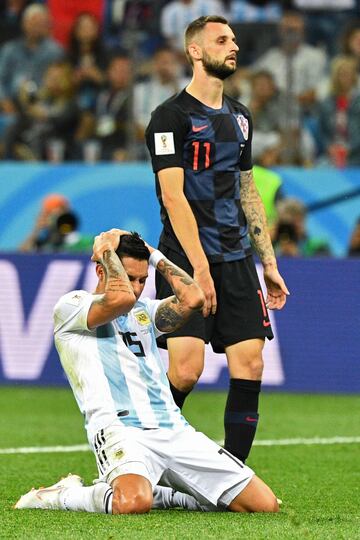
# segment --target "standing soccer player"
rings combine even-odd
[[[288,289],[279,273],[266,222],[264,208],[253,181],[251,151],[252,127],[250,112],[241,104],[223,93],[223,81],[236,70],[237,47],[234,35],[225,18],[218,16],[199,17],[189,25],[185,33],[185,51],[194,71],[192,81],[182,92],[166,101],[154,111],[146,133],[147,145],[151,155],[163,225],[159,248],[169,258],[192,275],[205,293],[205,302],[202,314],[197,314],[191,322],[161,341],[159,346],[167,346],[169,353],[169,368],[168,375],[175,400],[180,407],[203,371],[204,357],[204,343],[210,342],[215,352],[226,353],[230,376],[230,385],[225,412],[225,448],[243,461],[247,458],[254,438],[258,419],[258,405],[263,367],[262,352],[265,338],[272,339],[273,335],[267,309],[280,309],[285,305]],[[264,277],[267,288],[267,299],[263,296],[252,256],[248,232],[263,265]],[[157,275],[157,296],[162,299],[170,294],[169,285]]]

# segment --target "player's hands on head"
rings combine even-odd
[[[91,260],[95,262],[101,262],[104,252],[108,250],[112,250],[114,251],[118,248],[121,236],[127,234],[131,234],[127,231],[113,228],[108,231],[99,233],[101,234],[95,236],[93,247],[93,252]]]
[[[286,302],[286,298],[290,293],[286,286],[285,282],[276,268],[273,268],[268,270],[264,270],[264,278],[267,289],[266,307],[269,309],[282,309]]]
[[[205,298],[205,300],[202,311],[203,316],[206,317],[210,315],[216,313],[217,305],[217,301],[214,283],[208,268],[200,270],[194,270],[194,279],[203,291]]]

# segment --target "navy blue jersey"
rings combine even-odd
[[[206,106],[184,90],[161,104],[153,113],[146,131],[146,141],[152,160],[153,169],[155,173],[165,168],[180,167],[184,169],[184,192],[193,212],[198,226],[201,244],[210,262],[216,262],[237,260],[248,256],[251,252],[246,220],[241,204],[240,195],[240,170],[248,170],[252,168],[251,152],[252,124],[250,114],[247,108],[230,97],[224,96],[222,109],[214,109]],[[160,242],[180,253],[184,253],[177,239],[162,201],[158,178],[156,173],[156,190],[161,209],[161,217],[163,228]]]

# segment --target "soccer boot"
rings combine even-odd
[[[51,486],[37,489],[33,488],[27,493],[20,497],[13,508],[17,509],[63,509],[60,500],[60,495],[64,489],[71,487],[79,487],[83,486],[83,482],[79,475],[74,475],[70,473],[68,476],[63,478],[53,485]]]

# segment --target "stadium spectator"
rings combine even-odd
[[[162,7],[168,0],[160,0],[155,2],[148,0],[143,0],[135,2],[131,0],[114,0],[105,3],[104,32],[104,38],[106,45],[112,49],[120,47],[130,55],[135,53],[138,60],[148,59],[159,46],[163,45],[163,39],[160,34],[160,15]]]
[[[20,87],[25,81],[35,86],[39,86],[46,70],[51,63],[63,57],[63,49],[49,37],[50,24],[48,11],[45,5],[33,4],[24,9],[22,19],[23,37],[9,42],[3,45],[0,51],[0,105],[3,113],[12,114],[16,111],[16,100]]]
[[[311,113],[316,102],[316,87],[320,78],[324,76],[327,61],[327,57],[323,50],[309,45],[304,42],[305,32],[305,25],[304,18],[300,13],[288,11],[284,13],[279,25],[279,34],[280,42],[279,46],[271,48],[254,63],[253,70],[267,70],[272,73],[277,87],[290,98],[295,96],[303,112]]]
[[[359,257],[360,255],[360,217],[359,217],[356,222],[353,230],[351,234],[348,251],[348,256],[353,257]]]
[[[321,47],[326,49],[331,58],[338,52],[339,38],[342,29],[350,20],[358,15],[360,5],[358,0],[293,0],[284,4],[291,4],[291,7],[301,11],[305,19],[307,31],[306,34],[306,41],[312,45]]]
[[[49,65],[45,73],[43,82],[38,89],[33,82],[26,81],[19,90],[18,103],[18,111],[15,122],[8,127],[4,135],[4,153],[5,159],[14,159],[35,161],[46,160],[60,162],[71,158],[74,138],[79,120],[79,113],[74,96],[74,91],[72,67],[63,60]]]
[[[79,476],[71,475],[50,487],[31,491],[20,498],[14,507],[82,511],[115,514],[146,513],[152,508],[165,508],[180,506],[187,509],[207,511],[226,510],[237,512],[278,512],[278,503],[270,488],[257,477],[252,470],[204,435],[190,426],[181,414],[172,397],[162,360],[156,347],[156,336],[177,329],[203,306],[204,297],[200,288],[191,277],[164,257],[162,253],[146,245],[137,234],[113,229],[96,237],[92,258],[98,280],[95,292],[72,291],[60,298],[54,309],[55,343],[62,363],[85,421],[88,439],[96,457],[100,479],[92,486],[84,487]],[[148,274],[149,263],[161,273],[173,289],[172,295],[164,301],[140,299]],[[174,492],[180,488],[184,493]]]
[[[102,25],[104,12],[107,3],[114,3],[114,0],[86,0],[66,1],[64,2],[60,0],[45,0],[52,18],[52,34],[55,40],[59,43],[66,49],[68,45],[72,26],[75,19],[82,13],[92,13]]]
[[[354,56],[358,61],[360,70],[360,19],[356,19],[346,26],[341,37],[341,48],[340,50],[341,54],[348,56]]]
[[[180,53],[182,57],[184,54],[184,45],[183,41],[184,31],[188,24],[193,20],[201,16],[221,14],[225,14],[225,6],[221,0],[172,0],[163,7],[160,17],[160,27],[161,33],[166,40],[168,45]]]
[[[231,0],[229,7],[229,22],[233,23],[240,22],[277,22],[280,20],[282,13],[282,2],[274,0]]]
[[[51,193],[44,198],[42,202],[40,211],[36,219],[33,229],[27,237],[19,247],[19,251],[24,252],[58,252],[73,253],[92,252],[93,237],[79,234],[79,219],[76,213],[72,209],[69,201],[65,196],[55,193]]]
[[[87,140],[96,141],[100,148],[99,153],[100,159],[108,161],[124,161],[129,159],[133,140],[135,136],[134,126],[131,121],[132,115],[131,85],[132,81],[132,63],[129,57],[121,53],[117,53],[110,60],[106,73],[106,85],[100,92],[96,100],[94,109],[83,113],[81,130],[83,134],[87,134]]]
[[[136,83],[134,89],[133,108],[134,120],[136,124],[137,135],[137,139],[141,146],[142,152],[140,156],[145,158],[144,137],[145,129],[149,121],[152,111],[162,102],[176,93],[190,81],[181,76],[181,65],[175,52],[170,48],[166,47],[162,47],[155,52],[150,69],[150,75],[146,80]]]
[[[226,354],[230,373],[229,390],[225,413],[225,448],[244,461],[249,454],[257,426],[259,397],[263,367],[262,351],[266,338],[273,338],[266,305],[271,309],[281,309],[285,304],[288,291],[278,269],[268,230],[264,208],[254,183],[251,156],[252,124],[250,112],[244,105],[223,94],[223,80],[235,73],[238,48],[233,31],[221,15],[198,18],[188,26],[185,33],[186,53],[193,70],[193,79],[184,90],[158,107],[153,114],[146,132],[146,141],[151,155],[163,227],[158,245],[180,266],[192,272],[205,293],[206,301],[202,314],[198,313],[192,322],[158,342],[169,351],[169,378],[175,400],[181,406],[200,376],[204,365],[205,342],[210,342],[215,352]],[[262,263],[267,290],[267,301],[263,298],[254,263],[248,233]],[[168,295],[167,283],[157,278],[157,296],[163,297]]]
[[[288,125],[287,110],[287,97],[284,91],[279,90],[275,83],[273,74],[266,70],[260,70],[252,73],[250,77],[251,87],[250,99],[247,105],[252,113],[254,129],[263,132],[275,132],[282,133]],[[289,105],[293,114],[291,118],[292,126],[296,128],[299,126],[299,107],[294,97],[291,97],[291,102]]]
[[[277,203],[278,220],[274,237],[274,245],[278,256],[300,256],[304,257],[323,256],[331,256],[331,248],[327,240],[315,237],[309,237],[306,225],[307,210],[304,204],[300,200],[290,197],[285,197]]]
[[[254,142],[259,148],[261,140],[266,144],[269,139],[265,134],[272,133],[276,133],[280,135],[282,139],[281,152],[279,156],[279,163],[285,164],[308,165],[314,162],[315,145],[309,132],[308,133],[302,125],[299,105],[294,96],[285,94],[286,92],[279,90],[276,86],[273,75],[269,71],[263,70],[262,71],[254,72],[251,77],[251,93],[249,102],[245,103],[251,111],[253,116],[254,138]]]
[[[254,163],[253,170],[254,182],[264,205],[265,212],[271,238],[273,238],[277,220],[277,210],[276,206],[277,202],[283,198],[282,187],[282,178],[278,172],[271,170],[271,168],[277,166],[281,161],[282,144],[280,135],[276,132],[262,133],[258,132],[254,134],[252,149],[252,155]]]
[[[30,2],[27,0],[3,0],[0,4],[0,45],[6,42],[20,37],[21,33],[21,22],[22,14],[24,10]]]
[[[358,80],[357,61],[351,57],[337,57],[332,61],[331,68],[330,95],[319,103],[319,130],[320,138],[324,146],[324,159],[331,164],[341,168],[347,165],[355,166],[360,165],[360,95],[358,87]]]
[[[107,61],[107,52],[102,43],[100,27],[98,20],[92,13],[81,13],[75,20],[71,30],[68,49],[68,58],[74,69],[74,78],[77,89],[77,97],[80,108],[84,109],[88,109],[94,106],[98,92],[105,80],[105,72]]]

